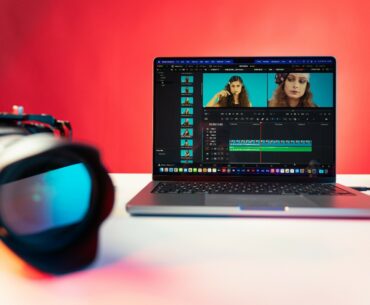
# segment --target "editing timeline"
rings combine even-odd
[[[320,159],[324,162],[330,162],[331,156],[331,147],[334,143],[328,143],[328,139],[332,139],[332,112],[323,110],[317,111],[303,110],[305,111],[288,110],[268,111],[264,110],[256,111],[229,110],[222,111],[213,109],[204,111],[204,126],[202,131],[203,135],[203,161],[211,163],[217,163],[268,164],[295,163],[304,164],[313,159]]]

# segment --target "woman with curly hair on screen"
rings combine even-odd
[[[275,78],[275,82],[278,86],[275,91],[271,99],[268,104],[269,107],[318,107],[313,101],[313,95],[310,89],[310,82],[309,84],[310,74],[308,73],[276,73]]]
[[[245,86],[241,77],[239,76],[232,76],[229,80],[224,89],[216,93],[211,100],[207,103],[206,107],[251,107],[252,105],[249,99]]]

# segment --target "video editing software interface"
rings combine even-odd
[[[328,177],[335,175],[335,59],[328,57],[285,58],[159,58],[155,60],[154,75],[155,80],[154,95],[155,100],[154,115],[154,175],[216,175],[235,176],[244,175]]]

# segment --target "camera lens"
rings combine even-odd
[[[77,158],[64,155],[49,154],[29,158],[13,164],[3,171],[0,178],[0,214],[3,222],[8,230],[19,237],[32,244],[44,243],[49,240],[56,244],[63,243],[67,233],[84,220],[89,211],[92,193],[93,183],[89,170],[86,165]]]

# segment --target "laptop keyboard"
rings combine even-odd
[[[283,195],[351,195],[351,193],[332,184],[300,183],[274,183],[252,182],[160,182],[152,191],[153,193],[182,194],[204,193],[211,194],[242,194]]]

